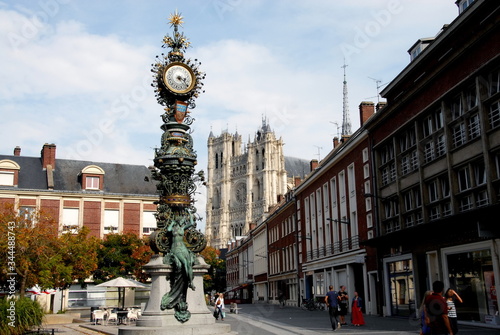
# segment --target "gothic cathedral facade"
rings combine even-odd
[[[253,141],[249,140],[244,148],[242,144],[242,139],[238,132],[230,134],[226,131],[216,138],[211,131],[208,140],[208,156],[207,179],[206,237],[208,244],[218,249],[224,249],[231,240],[247,234],[249,230],[263,221],[269,208],[278,203],[278,199],[287,192],[287,174],[282,139],[277,139],[267,122],[263,120],[262,125],[256,133]]]

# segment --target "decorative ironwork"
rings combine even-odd
[[[162,297],[160,309],[175,309],[175,316],[181,323],[191,319],[186,298],[188,288],[195,289],[193,282],[193,269],[196,259],[196,255],[206,247],[206,240],[203,234],[196,229],[196,212],[194,196],[198,184],[204,181],[204,171],[194,172],[197,161],[197,156],[194,150],[190,127],[194,120],[190,115],[190,109],[195,107],[194,101],[201,92],[205,75],[197,69],[201,63],[196,60],[185,59],[183,53],[190,45],[185,35],[177,30],[183,24],[183,17],[176,12],[170,16],[169,21],[174,30],[173,36],[164,36],[162,47],[171,49],[167,55],[162,54],[153,65],[154,80],[153,85],[159,105],[165,106],[165,113],[161,116],[163,123],[161,127],[163,131],[160,148],[155,149],[154,166],[150,167],[153,179],[157,181],[158,196],[156,217],[158,229],[151,235],[150,242],[152,249],[158,253],[163,253],[163,263],[172,266],[172,272],[169,277],[171,290]]]

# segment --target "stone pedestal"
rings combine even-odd
[[[163,335],[170,334],[181,335],[238,334],[231,331],[230,324],[216,323],[211,310],[207,307],[203,289],[203,276],[208,270],[210,266],[205,263],[203,257],[198,257],[199,265],[193,266],[194,282],[196,289],[194,291],[188,288],[186,301],[191,315],[190,319],[184,323],[179,322],[174,315],[174,309],[160,310],[161,300],[164,294],[170,291],[170,281],[167,279],[172,271],[171,266],[163,264],[163,257],[158,255],[154,255],[149,263],[144,266],[145,271],[151,275],[152,281],[150,296],[149,300],[141,316],[137,321],[135,326],[123,327],[119,329],[119,335]]]

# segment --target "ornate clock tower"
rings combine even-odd
[[[152,276],[152,286],[149,300],[136,327],[121,328],[118,334],[157,334],[198,333],[205,329],[209,323],[212,330],[203,334],[224,334],[230,331],[230,326],[214,325],[214,320],[205,303],[203,288],[203,276],[210,268],[198,254],[206,247],[205,237],[196,227],[197,216],[193,196],[197,183],[203,181],[203,172],[194,173],[197,157],[193,147],[193,140],[190,134],[190,126],[194,120],[190,115],[190,110],[195,108],[194,101],[202,90],[204,75],[198,68],[200,62],[184,58],[184,51],[189,45],[187,38],[178,29],[183,23],[181,15],[176,12],[170,16],[169,21],[174,30],[172,37],[166,35],[163,40],[163,47],[169,49],[167,55],[162,54],[153,65],[154,80],[152,85],[155,89],[157,101],[164,109],[162,129],[161,146],[155,150],[154,166],[150,168],[153,177],[157,182],[158,197],[156,217],[158,229],[150,235],[150,244],[155,253],[151,260],[143,269]]]

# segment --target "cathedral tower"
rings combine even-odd
[[[252,227],[261,223],[264,219],[269,207],[276,204],[280,195],[284,195],[287,191],[287,172],[285,168],[285,158],[283,152],[283,140],[277,138],[264,118],[262,124],[256,133],[253,140],[243,146],[242,139],[238,132],[230,134],[226,131],[216,138],[211,131],[208,140],[207,194],[206,225],[206,236],[208,244],[219,249],[226,248],[228,243],[233,239],[246,235]]]

